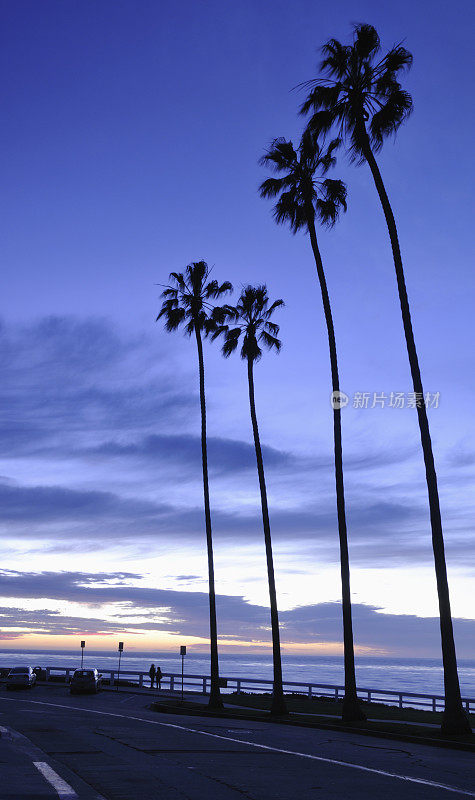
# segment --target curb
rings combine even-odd
[[[286,719],[273,717],[269,714],[260,716],[260,715],[241,713],[233,713],[228,709],[221,711],[211,711],[199,708],[182,708],[159,702],[150,704],[150,709],[160,713],[166,713],[184,716],[185,715],[233,719],[271,723],[290,726],[328,730],[349,733],[355,733],[359,735],[380,738],[417,744],[422,744],[434,747],[466,751],[475,753],[475,736],[473,743],[448,739],[436,738],[379,730],[371,730],[360,728],[347,723],[334,724],[324,721],[315,721],[309,722],[296,719]]]

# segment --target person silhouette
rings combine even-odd
[[[160,666],[157,666],[155,676],[157,689],[161,690],[161,680],[163,676]]]
[[[156,672],[155,665],[152,663],[149,670],[150,681],[150,685],[152,689],[154,685],[155,676]]]

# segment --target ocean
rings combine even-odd
[[[433,659],[398,659],[361,657],[357,659],[356,670],[358,687],[443,695],[443,675],[441,661]],[[283,658],[284,681],[311,682],[338,685],[343,685],[343,662],[341,657],[319,657],[307,655],[298,656],[285,654]],[[34,666],[79,667],[81,662],[81,652],[44,650],[40,651],[10,649],[2,648],[0,652],[0,668],[24,664]],[[270,654],[236,654],[222,653],[220,657],[220,672],[222,677],[239,677],[272,679],[272,658]],[[121,669],[128,670],[148,671],[152,662],[160,666],[163,672],[181,673],[181,659],[178,653],[163,652],[149,653],[125,650],[122,656]],[[84,649],[84,667],[95,667],[102,671],[117,669],[118,653]],[[475,660],[462,660],[458,661],[462,696],[468,698],[475,698]],[[185,658],[185,674],[209,675],[209,655],[190,652]]]

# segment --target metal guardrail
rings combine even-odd
[[[440,695],[359,687],[357,691],[359,697],[369,702],[378,702],[397,706],[401,708],[407,707],[427,709],[433,711],[441,711],[444,707],[444,697]],[[284,681],[284,689],[285,693],[301,694],[307,696],[338,700],[344,697],[344,686],[329,684]],[[243,693],[267,692],[271,693],[273,681],[264,679],[236,677],[221,677],[221,687],[228,692]],[[210,683],[210,676],[188,674],[184,675],[183,686],[187,690],[207,694]],[[148,672],[121,669],[120,674],[121,682],[127,681],[140,687],[148,686],[150,679]],[[161,688],[171,691],[182,691],[181,673],[168,673],[162,673]],[[54,673],[64,675],[67,683],[75,668],[50,666],[45,668],[47,681],[54,677]],[[118,670],[104,670],[101,675],[115,686]],[[463,698],[463,703],[467,713],[475,713],[475,698]]]

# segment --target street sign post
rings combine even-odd
[[[120,690],[119,689],[120,672],[121,656],[124,648],[124,644],[123,642],[119,642],[118,647],[119,656],[118,673],[117,686],[116,691]]]
[[[180,653],[182,662],[181,679],[181,699],[183,702],[184,696],[184,658],[186,654],[186,646],[180,646]]]
[[[83,666],[83,660],[85,644],[85,640],[81,640],[81,670]]]

